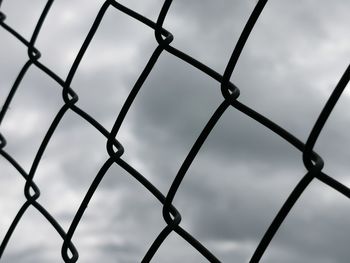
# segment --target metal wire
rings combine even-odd
[[[35,43],[44,22],[54,1],[48,0],[39,18],[35,28],[29,41],[6,23],[6,15],[0,11],[0,26],[27,47],[28,60],[21,69],[8,95],[0,112],[0,125],[4,118],[11,102],[20,86],[22,80],[30,67],[36,67],[57,82],[62,88],[63,105],[57,113],[42,141],[28,174],[23,168],[13,157],[6,152],[6,138],[0,133],[0,155],[11,164],[25,180],[24,193],[26,200],[13,220],[0,246],[0,259],[17,225],[30,206],[34,207],[48,221],[61,237],[63,242],[61,253],[64,262],[77,262],[79,255],[72,241],[75,231],[91,199],[107,171],[113,165],[118,165],[130,174],[163,204],[163,217],[167,226],[162,230],[149,248],[141,262],[149,262],[171,232],[175,232],[206,258],[210,262],[220,262],[220,260],[180,225],[181,221],[181,214],[172,204],[175,196],[187,172],[209,134],[223,114],[228,108],[232,107],[248,116],[266,127],[298,149],[302,154],[303,164],[308,171],[295,187],[268,228],[252,256],[250,262],[259,262],[274,236],[292,208],[312,180],[317,179],[350,199],[350,189],[322,171],[324,164],[322,159],[313,149],[318,137],[334,107],[350,79],[350,65],[345,71],[328,100],[315,123],[305,144],[286,130],[238,100],[240,91],[230,80],[236,64],[254,26],[266,4],[267,0],[258,1],[244,28],[222,75],[189,55],[171,46],[173,35],[162,26],[173,0],[165,0],[156,22],[154,22],[114,0],[108,0],[103,3],[70,69],[65,81],[39,61],[41,54],[35,47]],[[132,104],[162,52],[167,52],[198,69],[220,83],[223,100],[201,132],[178,171],[168,191],[165,195],[140,173],[122,158],[124,151],[122,144],[116,139],[120,128]],[[108,8],[113,8],[135,19],[154,30],[155,38],[158,44],[145,67],[135,83],[115,121],[111,131],[107,131],[104,127],[87,113],[75,105],[79,98],[71,86],[72,81],[82,59],[106,12]],[[72,111],[86,121],[106,137],[106,149],[109,156],[96,175],[71,223],[67,233],[51,214],[39,203],[40,191],[34,180],[37,168],[54,132],[63,117],[68,111]]]

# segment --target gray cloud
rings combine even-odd
[[[217,255],[224,262],[246,262],[282,203],[305,172],[300,153],[274,134],[231,107],[223,116],[207,140],[184,180],[174,201],[183,216],[182,225]],[[348,44],[349,4],[345,1],[327,2],[305,1],[301,6],[287,1],[271,2],[267,6],[244,50],[232,78],[241,90],[240,100],[278,123],[305,141],[328,96],[347,65],[350,50]],[[163,53],[134,103],[118,135],[126,150],[124,158],[165,193],[194,141],[215,109],[222,101],[219,84],[180,60]],[[113,165],[106,175],[89,206],[74,236],[74,241],[78,244],[82,262],[139,262],[164,224],[161,213],[161,204],[122,169]],[[152,31],[112,8],[107,13],[71,84],[81,98],[77,105],[88,112],[108,129],[110,129],[129,91],[136,80],[156,44]],[[35,178],[42,190],[41,202],[67,229],[89,185],[106,158],[105,139],[85,122],[73,113],[67,113],[49,145]],[[316,181],[298,203],[270,246],[262,262],[347,262],[347,200]],[[175,1],[164,24],[175,36],[174,45],[222,73],[243,26],[254,6],[255,1],[190,2]],[[44,133],[62,102],[60,88],[37,70],[31,69],[24,81],[1,128],[9,142],[7,150],[28,168]],[[55,3],[36,45],[43,53],[42,61],[64,78],[102,2],[85,4],[84,13],[78,4],[64,1]],[[349,118],[347,113],[348,95],[344,95],[315,147],[325,159],[327,172],[346,183],[348,166],[347,133]],[[61,241],[52,233],[56,240],[47,242],[45,246],[9,246],[7,262],[44,262],[58,260]],[[154,262],[206,262],[197,252],[175,234],[171,234],[155,256]],[[7,89],[20,64],[22,53],[1,53],[1,85]],[[23,15],[20,19],[7,20],[29,36],[41,7],[22,5]],[[129,6],[155,20],[161,4],[155,1],[140,4],[136,1],[123,1]],[[28,223],[35,222],[41,216],[28,213],[23,226],[17,231],[13,242],[31,243],[26,237]],[[5,1],[3,7],[9,17],[19,13],[16,3]],[[44,221],[41,235],[46,235],[50,226]],[[26,131],[15,128],[18,122],[27,124]],[[0,95],[3,99],[6,93],[2,87]],[[10,47],[14,39],[6,41]]]

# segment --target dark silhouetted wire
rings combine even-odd
[[[162,212],[166,225],[149,247],[141,262],[150,262],[171,232],[175,232],[206,258],[210,262],[221,262],[218,258],[181,226],[181,214],[173,204],[175,196],[187,172],[212,130],[225,112],[231,107],[239,111],[258,122],[285,140],[300,151],[307,172],[293,190],[279,211],[259,243],[249,262],[259,262],[274,236],[292,208],[307,187],[315,178],[347,197],[350,198],[350,189],[322,171],[324,164],[323,160],[313,149],[319,135],[338,100],[350,79],[350,67],[347,68],[320,114],[305,144],[286,130],[238,100],[241,91],[232,83],[230,79],[246,43],[260,15],[267,4],[267,0],[258,1],[243,30],[222,75],[211,68],[171,45],[174,36],[162,26],[171,7],[172,0],[165,0],[155,23],[149,19],[114,0],[107,0],[102,5],[73,63],[65,80],[60,77],[49,68],[40,62],[41,54],[35,46],[36,39],[40,34],[40,30],[55,0],[48,0],[43,9],[29,41],[7,23],[5,14],[0,9],[0,26],[20,42],[27,48],[28,60],[19,72],[15,81],[6,97],[0,112],[0,125],[5,117],[12,100],[20,88],[22,80],[30,67],[34,66],[51,78],[62,88],[62,94],[63,104],[50,125],[39,147],[28,174],[23,168],[12,156],[5,151],[6,145],[6,138],[0,133],[0,155],[12,165],[25,180],[24,193],[26,200],[18,211],[9,228],[0,246],[0,260],[11,237],[22,217],[32,205],[52,226],[62,238],[62,247],[61,252],[63,261],[72,263],[77,261],[79,257],[78,252],[72,241],[75,231],[79,224],[90,201],[111,165],[118,165],[148,190],[163,206]],[[160,56],[163,52],[167,52],[197,69],[217,81],[221,89],[223,100],[199,135],[179,169],[168,191],[165,195],[138,171],[123,159],[124,148],[117,138],[118,133],[131,106]],[[153,29],[157,44],[146,65],[133,86],[118,115],[110,132],[86,112],[76,105],[79,98],[71,86],[72,81],[87,50],[108,8],[113,8],[133,18],[143,24]],[[39,204],[40,190],[34,181],[35,174],[44,153],[63,117],[69,111],[74,112],[101,133],[106,139],[106,149],[109,156],[96,175],[81,203],[69,227],[67,233],[46,208]],[[0,8],[3,1],[0,0]]]

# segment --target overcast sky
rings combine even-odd
[[[302,162],[302,154],[278,136],[233,108],[229,108],[214,128],[188,172],[173,202],[183,217],[181,225],[223,262],[248,262],[260,240],[279,209],[294,187],[306,172]],[[271,0],[267,4],[248,41],[231,79],[241,90],[239,101],[258,111],[305,141],[322,108],[350,61],[350,0],[305,0],[299,1]],[[219,83],[165,51],[160,57],[131,108],[117,137],[126,150],[123,158],[166,194],[183,160],[211,115],[223,100]],[[133,178],[117,165],[113,165],[101,183],[73,237],[80,256],[79,262],[139,263],[164,225],[161,204]],[[110,130],[129,92],[157,45],[153,31],[110,6],[72,82],[72,87],[79,96],[78,106]],[[350,221],[350,200],[315,179],[303,194],[271,243],[261,261],[271,263],[340,263],[349,261]],[[108,157],[105,138],[89,124],[73,112],[68,112],[63,118],[50,142],[34,178],[41,190],[39,201],[67,230],[93,178]],[[252,0],[190,1],[174,0],[163,26],[174,35],[173,46],[190,55],[222,74],[241,31],[256,3]],[[35,67],[31,67],[23,80],[0,129],[8,142],[6,149],[28,171],[42,139],[59,108],[63,105],[60,86]],[[40,61],[64,79],[103,1],[57,0],[53,5],[35,45],[42,53]],[[1,262],[31,263],[62,262],[60,254],[62,241],[49,223],[33,208],[29,208],[12,236]],[[350,188],[350,93],[346,89],[320,136],[315,148],[325,161],[325,172]],[[23,193],[24,180],[6,160],[0,157],[0,239],[4,236],[16,213],[25,200]],[[0,104],[4,102],[14,80],[27,59],[25,47],[0,27]],[[46,0],[4,0],[1,9],[7,16],[6,22],[29,40]],[[157,252],[152,262],[168,263],[183,262],[201,263],[208,261],[180,237],[172,233]],[[136,1],[119,1],[156,22],[163,0]]]

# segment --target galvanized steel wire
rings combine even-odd
[[[48,67],[40,62],[41,53],[35,46],[38,35],[54,1],[48,0],[43,9],[29,41],[6,22],[6,15],[0,10],[0,26],[24,45],[27,49],[28,59],[19,72],[0,112],[0,125],[6,115],[12,100],[21,86],[21,82],[30,67],[36,67],[59,84],[62,89],[62,98],[63,104],[53,120],[42,141],[28,172],[6,150],[6,138],[0,133],[0,155],[15,168],[25,181],[24,190],[25,201],[12,222],[0,246],[0,259],[11,237],[22,217],[30,207],[34,207],[52,226],[62,238],[62,247],[61,254],[64,262],[77,262],[79,257],[78,252],[72,241],[76,229],[91,199],[107,171],[114,165],[118,165],[131,175],[163,204],[163,217],[167,226],[161,231],[148,250],[141,262],[149,262],[172,231],[176,233],[210,262],[221,262],[217,257],[181,226],[181,214],[172,203],[187,172],[209,134],[223,114],[228,108],[233,108],[243,113],[281,137],[301,152],[302,160],[307,172],[295,187],[277,214],[262,238],[249,262],[259,262],[274,236],[292,208],[309,184],[316,179],[350,199],[350,189],[322,171],[324,164],[323,160],[313,149],[319,135],[338,100],[350,80],[350,66],[347,67],[316,121],[305,143],[300,140],[286,130],[243,103],[239,101],[240,90],[230,80],[241,53],[255,25],[268,0],[259,0],[244,27],[223,74],[219,73],[187,54],[172,46],[173,35],[163,27],[164,23],[173,0],[165,0],[156,22],[152,21],[144,16],[113,0],[108,0],[103,3],[70,69],[66,79],[62,79]],[[160,56],[164,51],[196,68],[217,81],[221,88],[223,100],[209,120],[193,145],[178,171],[167,193],[165,195],[139,172],[122,158],[124,151],[123,145],[117,139],[119,130],[132,104]],[[147,63],[130,92],[110,131],[106,129],[97,121],[86,112],[76,105],[79,97],[71,86],[72,81],[83,57],[100,25],[108,8],[113,8],[129,16],[154,30],[157,45]],[[68,111],[72,111],[86,121],[103,135],[106,139],[106,150],[109,156],[96,175],[81,203],[67,231],[56,220],[40,203],[40,190],[35,182],[36,171],[44,153],[56,129],[63,117]]]

